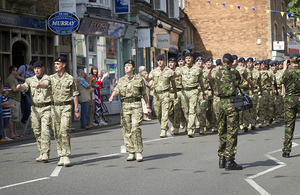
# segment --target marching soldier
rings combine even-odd
[[[179,58],[178,56],[177,63],[179,67],[183,67],[185,65],[185,61],[183,56],[180,56]]]
[[[122,104],[121,115],[121,122],[123,134],[124,141],[126,150],[129,154],[126,161],[132,161],[136,159],[139,162],[143,160],[142,152],[143,150],[143,146],[140,126],[142,122],[143,115],[141,98],[144,98],[145,102],[147,106],[147,111],[149,115],[151,113],[151,109],[149,105],[148,97],[146,93],[146,87],[142,77],[139,76],[134,73],[135,69],[135,62],[132,60],[128,60],[124,63],[125,71],[126,75],[119,79],[118,85],[114,89],[109,101],[111,103],[114,97],[120,94]]]
[[[284,107],[285,133],[283,147],[282,152],[283,152],[282,156],[289,159],[292,145],[293,134],[294,134],[296,116],[300,106],[300,57],[299,53],[292,53],[290,56],[290,67],[288,67],[288,63],[286,60],[284,63],[284,67],[283,71],[282,82],[285,88]]]
[[[176,100],[177,96],[176,87],[174,77],[174,72],[169,68],[165,66],[165,58],[162,54],[157,57],[157,61],[158,67],[151,71],[148,78],[149,79],[154,81],[153,85],[154,91],[154,109],[158,119],[161,125],[161,132],[160,137],[164,138],[168,129],[169,106],[169,101],[170,93],[169,95],[170,87],[170,82],[174,91],[174,97]]]
[[[180,118],[184,117],[181,115],[182,108],[181,110],[181,100],[182,96],[181,89],[182,91],[181,77],[176,77],[175,80],[176,89],[177,93],[177,97],[175,100],[175,96],[174,91],[171,84],[170,89],[170,100],[169,115],[169,119],[172,124],[171,131],[176,135],[179,133],[180,123],[182,119]],[[176,59],[173,57],[172,57],[168,60],[169,66],[169,68],[174,71],[176,70]]]
[[[36,141],[40,154],[36,159],[37,162],[48,162],[49,158],[50,150],[50,135],[51,113],[51,90],[50,83],[48,75],[43,74],[45,69],[42,61],[36,61],[33,65],[35,76],[26,79],[24,84],[18,85],[17,88],[24,92],[30,91],[30,96],[32,101],[31,112],[31,119],[33,131],[36,138]],[[44,89],[37,87],[39,83],[44,83],[49,86]]]
[[[77,89],[76,83],[73,77],[65,71],[67,60],[65,57],[59,56],[55,61],[55,69],[56,73],[50,76],[49,78],[51,82],[53,103],[51,111],[52,121],[52,127],[57,144],[57,152],[60,159],[57,166],[69,166],[71,165],[69,157],[71,153],[70,136],[70,128],[72,117],[72,97],[74,102],[75,115],[76,119],[80,117],[78,106],[78,97],[79,93]],[[37,88],[45,88],[49,86],[44,83],[40,83]]]
[[[185,60],[186,64],[185,66],[180,68],[176,73],[177,75],[175,76],[182,76],[182,87],[183,85],[182,94],[183,97],[181,103],[182,103],[182,107],[184,111],[185,118],[187,122],[187,126],[188,136],[193,139],[195,132],[195,127],[196,109],[199,93],[199,84],[200,82],[200,86],[203,93],[204,98],[206,98],[206,95],[204,89],[202,78],[202,70],[197,66],[193,66],[193,57],[191,53],[187,53],[185,56]]]

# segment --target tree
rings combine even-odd
[[[296,27],[296,22],[298,17],[299,19],[300,15],[300,0],[289,0],[288,3],[287,12],[292,13],[293,13],[294,19],[294,27]]]

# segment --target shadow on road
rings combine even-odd
[[[245,163],[240,165],[242,165],[244,169],[252,167],[263,167],[270,166],[274,166],[278,165],[275,161],[271,160],[267,159],[269,160],[263,161],[258,161],[250,163]]]
[[[144,160],[147,161],[161,159],[172,157],[178,156],[183,154],[181,153],[171,153],[169,154],[160,154],[149,156],[144,157]]]

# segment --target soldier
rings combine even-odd
[[[173,135],[177,135],[179,132],[181,117],[181,100],[182,96],[181,89],[182,91],[181,77],[176,77],[175,80],[176,89],[177,93],[177,97],[175,100],[175,96],[174,91],[171,84],[170,89],[170,98],[169,115],[169,119],[172,124],[171,131],[175,134]],[[169,65],[169,68],[174,71],[176,70],[176,60],[174,57],[170,57],[168,61]]]
[[[279,95],[280,93],[278,86],[279,86],[278,83],[279,81],[279,84],[281,79],[276,77],[277,71],[278,65],[278,61],[274,60],[273,60],[269,62],[270,68],[270,72],[271,70],[273,78],[273,82],[275,89],[275,96],[272,96],[272,102],[271,106],[273,109],[272,116],[273,120],[277,123],[281,121],[279,119],[281,111],[282,110],[279,110],[284,108],[280,106],[280,96],[282,95]]]
[[[263,91],[262,97],[260,98],[259,105],[259,127],[263,127],[262,123],[263,123],[267,126],[271,125],[270,124],[270,120],[271,116],[270,111],[271,113],[270,106],[270,87],[272,88],[272,92],[274,95],[275,91],[275,88],[273,84],[273,78],[270,74],[267,64],[269,63],[268,60],[265,60],[261,61],[261,72],[260,70],[261,76],[261,80]]]
[[[250,119],[251,128],[256,126],[256,122],[258,114],[258,105],[259,99],[263,93],[262,87],[261,84],[260,64],[261,62],[258,60],[257,59],[254,63],[250,60],[247,64],[247,66],[250,72],[251,78],[253,82],[254,86],[254,90],[252,92],[251,90],[250,96],[252,100],[253,103],[253,107],[249,110],[250,114]],[[260,91],[260,95],[259,93]]]
[[[182,103],[182,107],[184,111],[185,118],[187,122],[187,126],[188,136],[193,139],[195,132],[195,127],[196,109],[199,93],[199,84],[200,82],[200,86],[203,93],[204,98],[206,98],[206,96],[203,84],[202,77],[202,70],[197,66],[193,66],[193,58],[191,53],[186,53],[185,58],[186,66],[182,67],[176,72],[176,76],[182,76],[182,87],[183,85],[182,95],[183,97],[181,103]]]
[[[170,87],[170,82],[172,85],[172,87],[174,91],[174,97],[176,100],[177,96],[175,81],[173,76],[174,72],[169,68],[165,66],[165,58],[162,54],[157,57],[157,61],[158,67],[151,71],[148,78],[149,80],[153,79],[154,97],[154,109],[158,119],[161,125],[161,132],[160,137],[162,138],[166,137],[166,133],[168,129],[169,105],[169,101],[170,93],[169,95]]]
[[[145,102],[147,106],[147,111],[149,115],[151,113],[151,109],[149,105],[148,97],[146,93],[146,86],[144,82],[142,77],[135,74],[135,62],[132,60],[128,60],[124,63],[125,71],[126,75],[119,79],[118,85],[114,89],[112,94],[110,98],[109,97],[109,102],[112,103],[114,97],[119,94],[121,99],[122,104],[121,115],[121,122],[123,134],[124,141],[126,148],[126,150],[129,154],[126,161],[132,161],[136,159],[140,163],[143,159],[142,153],[143,149],[143,146],[140,126],[142,122],[143,115],[141,98],[144,98]]]
[[[42,61],[36,61],[33,65],[35,76],[26,79],[24,84],[19,84],[16,88],[24,92],[30,91],[30,96],[32,101],[31,112],[31,121],[34,134],[36,138],[37,145],[40,152],[39,158],[35,158],[37,162],[48,162],[49,158],[50,150],[50,138],[51,104],[51,89],[49,84],[50,82],[48,76],[44,74],[44,69],[45,71],[44,65]],[[44,89],[41,89],[37,87],[39,83],[45,83],[48,87]]]
[[[232,68],[233,58],[231,54],[227,53],[223,55],[223,65],[221,69],[212,73],[214,74],[209,73],[209,79],[216,79],[218,87],[216,93],[220,98],[220,114],[218,119],[219,127],[219,147],[218,151],[219,161],[219,168],[224,168],[227,170],[242,170],[242,166],[239,165],[234,161],[236,152],[237,144],[238,125],[239,123],[238,114],[230,100],[230,97],[235,96],[235,92],[240,81],[241,77],[238,71]]]
[[[220,108],[220,97],[218,97],[215,93],[217,90],[217,83],[216,81],[212,79],[211,81],[213,85],[214,94],[213,98],[214,100],[213,99],[213,104],[214,112],[217,120],[219,118]],[[217,59],[216,62],[216,67],[211,70],[211,74],[215,74],[213,72],[220,70],[222,66],[222,62],[221,59]],[[217,123],[217,129],[218,127],[218,121]]]
[[[178,56],[177,63],[179,67],[183,67],[185,65],[185,61],[183,56],[180,56],[179,58]]]
[[[69,157],[71,153],[70,136],[70,128],[72,117],[71,111],[72,109],[72,97],[73,97],[75,113],[75,117],[78,118],[80,117],[78,106],[78,97],[79,93],[77,89],[76,83],[73,77],[66,72],[65,69],[68,60],[64,57],[60,56],[55,61],[55,69],[56,73],[50,76],[49,78],[51,82],[53,103],[51,111],[52,121],[52,127],[57,144],[57,152],[60,159],[57,166],[69,166],[71,165]],[[42,83],[37,86],[39,88],[44,88],[49,85]]]
[[[289,158],[290,156],[291,149],[292,145],[293,133],[294,133],[295,125],[296,115],[299,110],[300,106],[300,57],[299,53],[294,53],[290,54],[290,63],[291,63],[290,67],[288,67],[288,63],[286,60],[283,65],[284,67],[283,71],[282,82],[285,88],[284,106],[285,134],[282,152],[283,152],[282,156],[285,158]]]
[[[238,59],[237,55],[233,55],[234,63],[233,61],[232,67],[234,68],[240,73],[241,77],[241,81],[240,88],[242,89],[243,93],[249,94],[250,90],[250,86],[251,88],[252,93],[254,89],[253,81],[251,79],[251,75],[248,69],[244,67],[245,59],[243,58]],[[245,131],[246,133],[248,130],[248,128],[254,130],[255,128],[255,124],[251,124],[250,117],[250,111],[248,110],[246,110],[239,113],[240,117],[239,116],[240,124],[240,129]]]

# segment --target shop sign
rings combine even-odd
[[[30,28],[35,29],[46,30],[46,21],[45,19],[41,19],[29,17],[16,15],[3,13],[0,13],[0,24],[3,25],[17,26],[19,27]]]
[[[168,34],[157,34],[156,36],[157,44],[157,48],[169,48],[170,46],[170,35]]]
[[[121,37],[122,34],[124,30],[125,26],[124,24],[102,20],[90,18],[83,18],[81,21],[80,28],[79,26],[78,33],[85,34],[95,35],[102,36],[117,37]]]
[[[58,12],[51,15],[48,20],[48,25],[49,29],[55,33],[64,35],[66,34],[70,34],[78,29],[79,25],[79,21],[78,17],[74,14],[67,12]]]
[[[76,58],[77,64],[77,66],[81,68],[85,68],[86,67],[85,60],[86,58],[83,56],[76,56],[77,60]]]
[[[130,13],[130,0],[115,0],[115,13],[118,14],[125,14]]]
[[[277,51],[280,50],[284,50],[285,49],[284,45],[284,41],[273,41],[273,50]]]
[[[140,48],[151,47],[150,34],[150,29],[138,29],[138,48]]]

